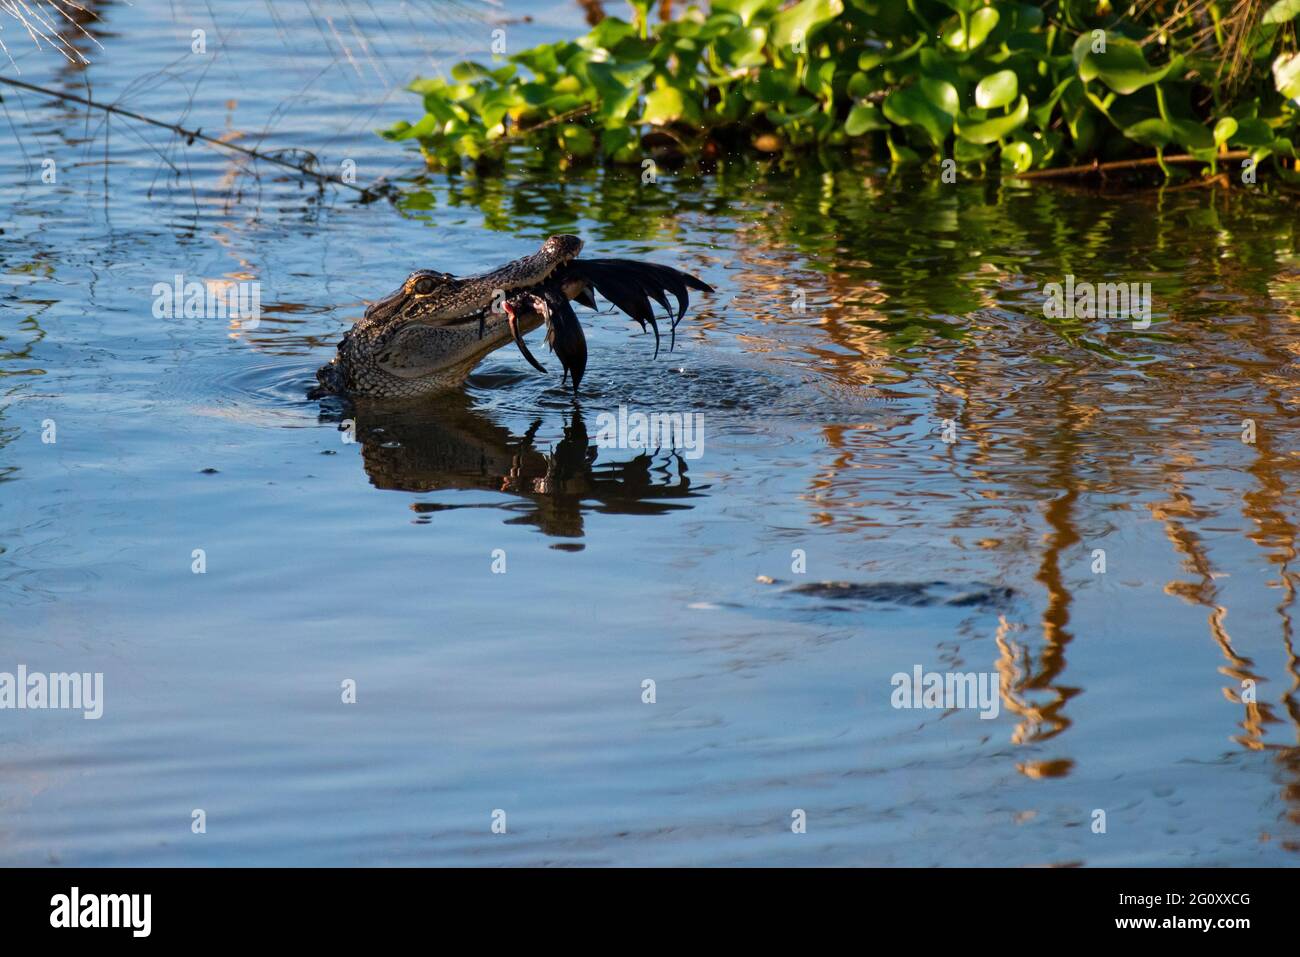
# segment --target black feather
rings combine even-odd
[[[656,357],[659,345],[659,331],[650,302],[651,298],[665,307],[672,320],[672,335],[670,350],[675,346],[675,330],[689,305],[689,289],[712,293],[712,287],[697,278],[672,267],[623,259],[578,259],[568,264],[567,275],[586,280],[603,296],[636,321],[644,331],[648,323],[653,327],[656,337]],[[678,308],[675,318],[667,299],[669,292],[677,300]]]
[[[563,368],[571,377],[575,395],[584,374],[588,357],[585,337],[580,323],[567,298],[559,288],[553,287],[541,291],[541,297],[547,305],[545,312],[548,330],[546,342],[561,362]]]

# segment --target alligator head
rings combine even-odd
[[[651,299],[672,313],[666,294],[671,293],[679,306],[672,320],[673,332],[689,304],[689,289],[711,291],[711,287],[694,277],[667,266],[616,259],[577,259],[583,242],[573,235],[550,236],[536,253],[479,276],[460,278],[432,270],[417,270],[394,292],[370,305],[365,314],[339,342],[336,357],[316,374],[320,385],[311,396],[338,394],[352,397],[411,398],[459,385],[485,355],[513,339],[532,366],[545,371],[526,346],[523,336],[543,324],[548,327],[547,340],[576,391],[586,367],[586,340],[570,300],[595,308],[597,291],[645,328],[655,329],[657,354],[659,334]]]

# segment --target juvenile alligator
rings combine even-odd
[[[653,328],[658,352],[659,331],[651,305],[651,299],[669,311],[673,334],[689,303],[689,289],[712,291],[710,286],[693,276],[667,266],[622,259],[577,259],[583,243],[576,235],[550,236],[537,252],[480,276],[461,278],[431,270],[414,271],[399,289],[373,304],[338,344],[336,357],[316,373],[319,385],[311,394],[313,398],[332,394],[352,397],[411,398],[459,385],[484,356],[512,339],[530,364],[545,372],[524,341],[524,335],[545,323],[548,342],[576,392],[588,362],[585,338],[570,300],[595,308],[594,289],[645,328]],[[671,293],[678,304],[675,316],[666,296]]]

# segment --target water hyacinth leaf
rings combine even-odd
[[[672,20],[662,23],[659,32],[660,36],[664,38],[678,37],[705,40],[710,40],[726,31],[722,24],[721,20],[716,20],[701,22],[691,17],[690,19]]]
[[[1031,145],[1022,139],[1007,143],[1002,147],[1000,156],[1003,165],[1019,173],[1028,171],[1034,164],[1034,151]]]
[[[973,144],[959,138],[954,142],[953,157],[959,164],[985,163],[992,154],[992,147]]]
[[[743,70],[764,65],[767,61],[763,48],[767,40],[767,31],[759,26],[739,27],[716,40],[714,47],[719,58],[732,70]]]
[[[477,63],[467,61],[463,61],[452,66],[450,71],[452,78],[461,83],[471,83],[492,78],[491,72],[485,67]]]
[[[765,114],[766,118],[775,125],[786,125],[808,119],[821,111],[816,101],[804,96],[798,96],[791,98],[782,104],[782,110],[768,110]]]
[[[927,41],[926,37],[922,36],[909,46],[897,51],[891,51],[887,49],[869,49],[859,54],[857,66],[860,70],[868,71],[881,64],[899,63],[905,61],[924,48]]]
[[[868,72],[889,59],[891,53],[887,50],[879,49],[873,49],[860,52],[857,62],[858,69],[864,72]]]
[[[653,38],[643,39],[638,35],[621,40],[610,53],[613,59],[624,61],[642,61],[649,60],[662,64],[667,56],[674,52],[679,52],[685,58],[692,59],[697,45],[689,39],[674,40],[670,39],[657,40]],[[595,59],[600,59],[599,52]]]
[[[1238,121],[1231,117],[1226,117],[1219,120],[1215,125],[1213,132],[1213,139],[1215,146],[1221,146],[1229,141],[1237,131],[1238,127]]]
[[[645,106],[641,119],[643,123],[661,125],[681,119],[686,113],[686,104],[681,90],[671,86],[664,86],[647,94]]]
[[[889,129],[889,124],[876,106],[871,104],[856,104],[851,110],[845,123],[845,131],[848,136],[854,137],[862,135],[868,132]]]
[[[396,124],[384,133],[385,137],[392,140],[425,139],[441,133],[444,123],[431,114],[427,114],[413,125],[403,121]]]
[[[438,77],[432,77],[428,78],[417,78],[408,85],[407,89],[422,96],[429,93],[435,93],[439,92],[445,88],[446,84],[444,80]]]
[[[424,96],[424,106],[428,114],[441,124],[451,123],[458,120],[462,121],[468,119],[468,114],[458,105],[447,101],[441,94],[429,93]]]
[[[960,100],[957,90],[953,84],[946,80],[928,76],[922,76],[917,84],[924,95],[933,105],[951,117],[956,115],[960,109]]]
[[[636,147],[638,139],[630,128],[624,125],[614,127],[603,130],[600,139],[600,146],[605,155],[612,157],[618,162],[630,147]]]
[[[599,119],[606,122],[624,119],[638,100],[643,81],[655,70],[652,63],[631,63],[622,65],[606,61],[588,63],[587,72],[600,98]]]
[[[549,84],[535,83],[525,83],[519,85],[518,90],[524,102],[531,106],[539,106],[543,104],[553,96],[553,92]]]
[[[1160,149],[1166,146],[1175,139],[1175,132],[1170,122],[1158,117],[1154,117],[1134,124],[1122,130],[1125,136],[1145,145]]]
[[[449,102],[456,103],[469,98],[475,94],[476,90],[474,86],[466,84],[456,84],[445,86],[439,95],[445,100]]]
[[[920,162],[920,156],[913,150],[905,145],[897,144],[891,138],[887,138],[887,143],[892,163],[895,165],[913,165]]]
[[[795,43],[805,43],[817,29],[839,16],[844,11],[843,0],[802,0],[794,6],[782,11],[772,20],[771,35],[772,43],[778,48],[784,49],[792,47]]]
[[[934,105],[916,84],[891,93],[882,104],[883,113],[892,122],[901,126],[916,125],[925,132],[936,147],[941,147],[952,127],[952,116]]]
[[[633,25],[616,17],[606,17],[585,36],[577,42],[585,47],[611,50],[624,40],[636,37],[636,30]]]
[[[1049,129],[1035,134],[1027,140],[1034,149],[1034,162],[1036,166],[1050,166],[1056,154],[1062,150],[1066,142],[1066,138],[1063,132],[1057,129]]]
[[[827,60],[815,65],[811,65],[805,74],[805,85],[808,91],[820,99],[829,100],[834,94],[833,81],[837,65],[834,60]]]
[[[1067,77],[1056,86],[1045,102],[1031,109],[1031,116],[1037,126],[1045,128],[1049,125],[1052,113],[1058,101],[1077,81],[1077,77]]]
[[[962,23],[960,17],[952,17],[941,27],[941,39],[948,47],[958,51],[972,51],[978,49],[998,25],[1000,16],[995,8],[986,6],[978,8],[969,18],[969,33]]]
[[[961,12],[970,13],[975,11],[983,6],[984,0],[939,0],[946,6],[956,11]]]
[[[554,114],[566,113],[584,106],[588,105],[588,100],[573,94],[562,94],[549,99],[542,104],[543,108]]]
[[[1250,148],[1271,146],[1274,140],[1273,132],[1266,122],[1255,118],[1237,120],[1237,128],[1229,139],[1231,145]]]
[[[560,143],[562,147],[568,154],[578,157],[589,157],[594,153],[595,145],[595,139],[591,131],[585,127],[569,124],[562,127],[559,134]]]
[[[1032,33],[1017,32],[1007,35],[1003,42],[1009,52],[1029,54],[1036,61],[1045,61],[1050,62],[1047,56],[1047,45],[1046,38],[1040,33]]]
[[[794,96],[798,91],[799,87],[798,80],[791,71],[769,69],[760,71],[756,86],[758,95],[764,102],[782,102]]]
[[[1293,101],[1300,100],[1300,54],[1282,54],[1275,59],[1272,65],[1272,72],[1276,90],[1288,99]]]
[[[925,48],[920,51],[918,58],[921,75],[945,81],[952,84],[960,92],[966,85],[954,63],[946,56],[938,50],[933,48]]]
[[[957,123],[957,134],[966,141],[977,144],[991,144],[1007,136],[1025,123],[1028,118],[1029,112],[1027,96],[1021,95],[1014,110],[1004,115],[974,121],[962,120]]]
[[[1173,140],[1187,149],[1195,155],[1200,155],[1213,150],[1216,145],[1212,133],[1202,124],[1193,120],[1179,119],[1174,119],[1168,122],[1173,134]]]
[[[846,92],[851,99],[861,99],[877,89],[875,84],[865,72],[855,72],[850,78],[846,86]]]
[[[1033,5],[1021,3],[1014,6],[1016,29],[1029,31],[1039,29],[1043,26],[1045,17],[1042,8]]]
[[[481,94],[467,102],[478,114],[484,126],[488,128],[496,127],[510,111],[522,103],[514,89],[510,87],[497,87],[495,88],[485,88]]]
[[[1162,80],[1172,73],[1176,75],[1181,69],[1183,62],[1181,55],[1176,55],[1163,67],[1152,67],[1147,61],[1138,43],[1122,37],[1107,35],[1104,52],[1094,52],[1092,48],[1093,40],[1089,34],[1082,34],[1074,47],[1074,56],[1080,78],[1086,82],[1098,79],[1116,93],[1126,96],[1144,87]]]
[[[551,87],[552,91],[556,93],[578,93],[584,88],[584,82],[578,76],[570,74],[552,82]]]
[[[740,18],[742,25],[748,26],[757,15],[764,12],[775,12],[782,4],[781,0],[714,0],[711,6],[714,11],[725,11],[734,14]]]
[[[482,155],[483,143],[478,137],[471,134],[467,134],[458,138],[455,144],[455,148],[460,156],[472,160],[476,160]]]
[[[551,75],[557,72],[559,68],[559,63],[556,49],[559,44],[544,45],[520,52],[511,57],[513,61],[526,67],[537,76],[542,77]]]
[[[1267,25],[1280,25],[1288,22],[1300,14],[1300,0],[1278,0],[1263,15],[1261,23]]]
[[[977,106],[984,109],[991,109],[1005,106],[1015,101],[1019,93],[1017,74],[1011,70],[1002,70],[984,77],[978,84],[975,91],[975,101]]]

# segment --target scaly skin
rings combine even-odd
[[[489,312],[484,317],[482,338],[476,314],[458,324],[428,328],[428,332],[408,333],[413,339],[429,337],[429,344],[447,358],[446,364],[435,367],[427,374],[414,377],[394,375],[374,360],[387,349],[395,335],[381,324],[360,322],[345,334],[334,360],[316,373],[321,386],[313,395],[332,394],[359,397],[409,399],[460,386],[482,358],[512,340],[507,314]],[[531,332],[544,323],[542,316],[530,316],[522,331]]]
[[[340,340],[335,358],[316,373],[320,384],[311,397],[333,394],[355,398],[412,399],[460,385],[483,356],[513,339],[531,364],[545,371],[524,345],[523,335],[545,323],[548,327],[548,342],[577,388],[586,365],[586,344],[569,299],[594,307],[593,289],[610,299],[643,326],[656,326],[650,299],[668,308],[667,293],[677,298],[679,308],[673,328],[688,306],[688,288],[711,291],[702,281],[669,267],[614,259],[575,261],[583,242],[573,235],[550,236],[537,252],[482,275],[463,279],[427,269],[413,272],[398,290],[369,306],[364,317]]]

